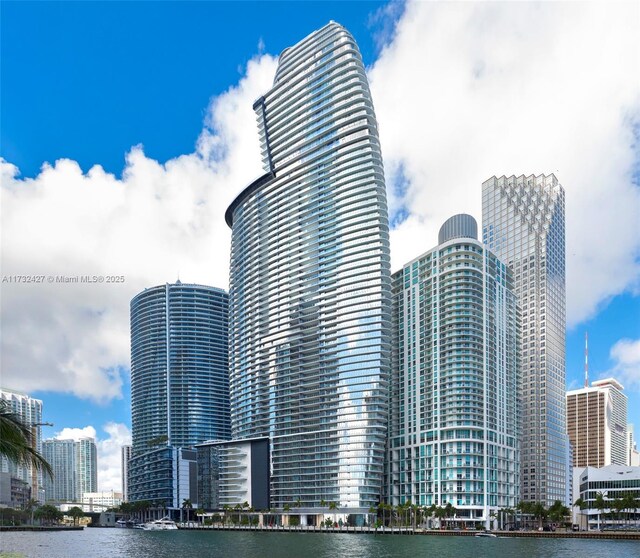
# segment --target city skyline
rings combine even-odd
[[[632,123],[639,113],[629,69],[637,66],[637,37],[630,32],[638,8],[619,6],[605,13],[599,7],[475,5],[451,7],[420,4],[347,3],[345,7],[317,4],[317,12],[282,18],[286,6],[274,3],[260,13],[266,18],[236,37],[221,32],[225,50],[192,37],[172,43],[173,55],[146,35],[159,54],[141,51],[135,28],[148,15],[142,8],[109,7],[32,5],[3,4],[3,96],[2,115],[3,275],[31,274],[125,276],[124,284],[2,285],[3,359],[2,385],[44,400],[43,419],[56,425],[42,430],[46,438],[66,428],[93,430],[106,465],[116,447],[115,467],[119,469],[119,445],[126,441],[129,424],[128,299],[144,287],[180,279],[226,287],[229,237],[222,213],[236,193],[259,172],[260,162],[251,104],[270,86],[280,50],[334,18],[357,37],[367,68],[378,119],[390,201],[392,272],[433,245],[441,218],[464,210],[480,220],[480,183],[488,176],[516,172],[556,174],[567,191],[568,388],[582,386],[582,347],[585,328],[589,330],[592,378],[613,376],[626,386],[631,422],[640,423],[638,359],[640,302],[637,293],[639,235],[638,230],[637,155],[632,148]],[[178,11],[183,29],[201,29],[199,21],[229,21],[242,15],[239,9],[219,2]],[[136,80],[165,75],[159,61],[169,61],[168,69],[175,72],[181,56],[191,74],[153,85],[153,95]],[[116,38],[124,47],[96,53],[92,37],[79,29],[98,14],[106,21],[100,36],[108,50]],[[83,67],[69,52],[94,53],[100,70],[85,80]],[[617,35],[604,46],[591,34],[594,25]],[[168,4],[156,14],[161,29],[177,15]],[[123,99],[115,91],[128,91],[119,78],[128,77],[140,93]],[[598,106],[598,116],[586,130],[581,124],[589,106]],[[49,114],[40,114],[32,96],[47,95]],[[154,74],[125,57],[126,52],[139,52]],[[122,26],[122,35],[110,34],[109,20]],[[445,26],[453,30],[448,40],[437,29]],[[142,270],[139,247],[144,247],[147,261]],[[149,215],[133,226],[130,215],[141,216]],[[517,142],[508,136],[526,129]],[[68,91],[53,85],[60,82],[70,84]],[[18,30],[31,39],[28,49]],[[17,165],[24,174],[16,176],[11,165]],[[570,45],[583,44],[580,55]],[[108,464],[99,479],[108,479]],[[536,22],[529,31],[522,21]],[[47,159],[53,166],[38,170]],[[518,63],[504,53],[513,51]],[[106,172],[90,166],[101,163]]]

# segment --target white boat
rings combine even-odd
[[[142,529],[147,531],[166,530],[177,530],[178,528],[175,522],[167,516],[160,519],[152,521],[147,522],[142,525]]]
[[[498,538],[497,534],[486,532],[475,533],[475,537]]]

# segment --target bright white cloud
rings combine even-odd
[[[258,137],[252,103],[271,83],[275,69],[274,58],[263,56],[248,63],[246,76],[237,85],[213,100],[195,153],[178,157],[162,164],[145,156],[142,146],[135,147],[128,153],[122,179],[118,179],[97,165],[84,174],[76,162],[64,159],[44,166],[36,178],[20,179],[17,167],[0,160],[2,179],[2,275],[40,275],[47,277],[124,276],[124,283],[78,284],[50,283],[2,283],[2,360],[3,384],[27,391],[42,390],[62,391],[103,402],[121,396],[123,376],[129,366],[129,300],[146,287],[176,280],[227,287],[230,232],[223,219],[226,207],[246,184],[260,173]]]
[[[494,174],[555,173],[567,191],[568,314],[571,324],[592,315],[611,296],[638,285],[640,242],[640,196],[631,176],[638,163],[638,138],[633,135],[640,122],[639,51],[637,34],[638,4],[408,3],[393,32],[385,26],[380,37],[389,41],[370,73],[388,179],[391,215],[404,208],[410,216],[391,233],[394,270],[434,245],[440,224],[453,213],[468,212],[480,218],[480,183]],[[2,188],[2,275],[82,276],[125,276],[125,283],[77,284],[2,284],[2,382],[19,390],[57,390],[104,402],[119,397],[129,362],[129,300],[143,288],[177,279],[227,287],[230,234],[222,214],[235,195],[260,172],[258,138],[252,102],[271,86],[276,60],[266,54],[250,62],[240,83],[212,100],[195,152],[161,163],[147,157],[140,145],[129,151],[121,180],[97,166],[84,173],[76,162],[63,159],[44,167],[38,177],[22,179],[11,162],[0,161]]]
[[[606,375],[618,379],[626,388],[631,390],[640,391],[640,339],[635,340],[629,339],[622,339],[613,345],[610,351],[610,358],[614,363],[614,367]]]
[[[105,491],[114,490],[120,492],[122,491],[121,458],[121,449],[123,445],[131,444],[131,434],[127,426],[121,423],[116,423],[110,422],[103,426],[103,430],[108,436],[108,438],[98,440],[97,444],[98,464],[98,487],[99,491]]]
[[[371,86],[378,118],[388,182],[391,215],[404,208],[410,216],[392,232],[392,263],[394,270],[436,244],[438,227],[453,213],[468,212],[481,221],[481,182],[494,175],[555,173],[567,192],[567,307],[570,326],[594,314],[607,299],[637,285],[640,274],[640,192],[632,176],[638,165],[638,131],[640,123],[640,41],[637,29],[640,12],[638,3],[450,3],[408,2],[391,39],[370,71]]]
[[[76,441],[87,438],[96,438],[96,429],[92,426],[88,426],[81,428],[72,428],[66,427],[56,434],[54,438],[58,440],[72,440]]]

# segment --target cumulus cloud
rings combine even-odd
[[[87,426],[82,428],[74,428],[66,427],[62,430],[56,434],[54,438],[58,440],[72,440],[76,441],[87,438],[96,438],[96,429],[92,426]]]
[[[129,300],[146,287],[177,280],[227,287],[230,232],[223,219],[225,209],[241,189],[260,172],[258,137],[252,102],[271,85],[276,61],[266,54],[251,61],[238,85],[212,100],[195,152],[161,163],[145,156],[142,146],[133,147],[127,155],[122,178],[117,178],[96,165],[85,174],[75,161],[63,159],[45,165],[35,178],[20,178],[17,167],[0,159],[2,178],[2,276],[44,276],[44,282],[6,282],[2,284],[2,360],[3,382],[27,391],[42,390],[63,391],[102,402],[121,396],[121,387],[129,365]],[[104,277],[101,283],[64,283],[63,278]]]
[[[640,117],[640,41],[636,32],[640,9],[637,3],[448,3],[408,2],[391,36],[369,73],[378,119],[386,169],[392,224],[392,266],[396,269],[437,243],[437,230],[449,215],[467,211],[481,220],[481,182],[494,175],[555,173],[566,191],[567,309],[570,326],[594,315],[602,304],[616,294],[637,288],[640,273],[640,193],[637,182]]]
[[[121,459],[121,449],[123,445],[131,444],[131,434],[127,426],[121,423],[110,422],[103,426],[103,430],[108,436],[107,438],[98,440],[97,444],[98,464],[98,486],[100,491],[105,491],[114,490],[119,492],[122,490]]]
[[[614,363],[614,367],[605,375],[614,377],[620,380],[624,387],[633,390],[640,391],[640,339],[634,340],[625,338],[620,340],[614,344],[610,351],[610,358]]]

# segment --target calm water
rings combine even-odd
[[[406,558],[509,558],[513,557],[534,558],[625,558],[640,557],[640,543],[636,541],[604,541],[565,539],[478,539],[469,537],[414,536],[275,533],[171,531],[163,532],[147,532],[136,530],[91,528],[80,532],[38,533],[18,532],[0,533],[0,557],[57,558],[112,558],[123,557],[148,558],[214,557],[237,558],[389,558],[393,557]]]

